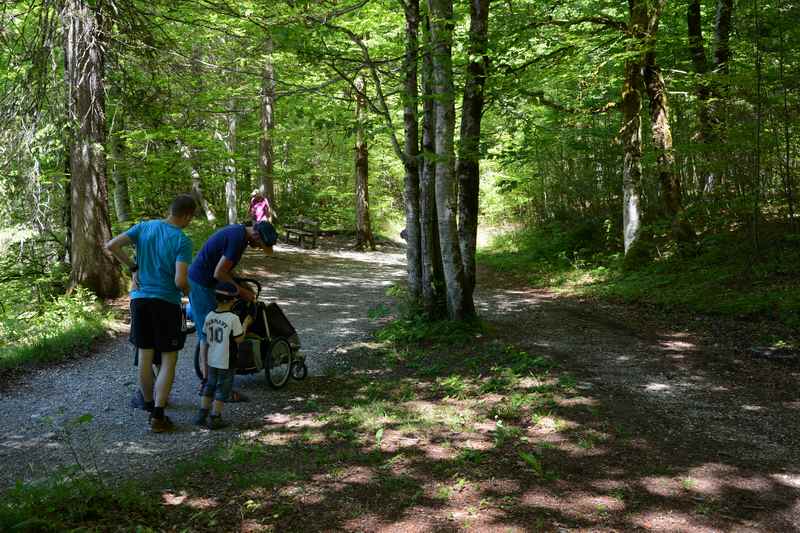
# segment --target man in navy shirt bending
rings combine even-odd
[[[200,344],[200,366],[205,376],[205,363],[207,359],[208,345],[203,330],[206,315],[216,308],[215,288],[218,283],[227,282],[237,287],[239,297],[253,302],[255,294],[247,287],[236,284],[231,273],[240,260],[247,246],[261,249],[268,255],[272,254],[272,247],[277,240],[277,234],[270,222],[262,221],[251,227],[237,224],[227,226],[214,233],[203,246],[189,268],[188,275],[190,290],[189,298]]]

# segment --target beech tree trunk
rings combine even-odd
[[[404,148],[404,189],[407,273],[407,280],[409,295],[412,300],[418,301],[422,294],[422,268],[420,194],[418,94],[418,64],[419,0],[406,0],[404,5],[406,25],[405,51],[403,68],[404,76],[403,110],[405,139]]]
[[[71,198],[71,286],[81,285],[93,290],[100,298],[111,298],[121,295],[122,287],[118,265],[105,250],[104,245],[111,237],[107,188],[105,143],[106,139],[105,97],[103,80],[106,38],[103,15],[100,11],[101,3],[91,4],[85,0],[66,0],[62,8],[61,17],[64,32],[65,74],[68,90],[67,110],[72,133],[70,152]]]
[[[454,21],[452,0],[427,0],[431,19],[433,79],[435,100],[434,105],[436,120],[435,130],[436,178],[436,199],[439,235],[446,288],[446,296],[448,316],[451,320],[463,320],[473,316],[475,312],[470,292],[466,290],[456,222],[457,200],[455,190],[454,161],[454,142],[455,114],[452,57],[452,45]]]
[[[471,300],[475,285],[476,267],[475,255],[476,250],[479,204],[479,171],[481,120],[484,102],[484,89],[488,68],[487,48],[488,44],[488,20],[489,0],[470,0],[469,58],[463,96],[458,161],[456,173],[459,186],[459,225],[458,229],[464,272],[466,299]]]
[[[214,222],[216,218],[213,208],[205,198],[202,191],[202,179],[196,163],[194,151],[191,147],[178,140],[177,145],[182,157],[190,164],[191,189],[191,193],[196,202],[197,207],[196,214],[202,214],[209,222]]]
[[[425,17],[424,30],[426,52],[422,56],[421,81],[423,90],[422,149],[422,156],[420,168],[420,232],[422,299],[423,308],[429,317],[437,318],[446,315],[446,307],[440,296],[444,293],[445,283],[438,234],[435,188],[436,179],[435,168],[435,128],[436,120],[434,110],[430,29],[428,17]]]
[[[114,202],[117,221],[123,222],[128,221],[130,217],[130,197],[129,193],[127,175],[121,171],[120,166],[123,157],[124,145],[122,139],[117,135],[112,135],[111,143],[113,167],[112,168],[112,177],[114,185]]]
[[[361,249],[367,247],[371,250],[375,250],[374,238],[371,231],[369,207],[368,180],[368,146],[365,129],[366,117],[366,103],[365,96],[366,84],[364,78],[360,76],[355,80],[356,96],[356,121],[355,172],[356,218],[356,248]]]
[[[642,141],[641,120],[641,87],[640,64],[634,60],[627,60],[625,66],[625,75],[622,92],[622,102],[623,122],[620,134],[623,147],[623,226],[624,248],[626,255],[640,238],[642,213],[641,210]]]
[[[227,175],[225,186],[227,220],[228,224],[233,224],[237,223],[237,182],[235,154],[237,145],[237,136],[238,118],[235,112],[231,112],[227,118],[227,135],[225,139],[225,146],[229,156],[225,166],[225,172]],[[232,108],[236,106],[231,104]]]
[[[697,87],[699,127],[695,139],[705,147],[704,162],[705,168],[701,169],[704,192],[708,193],[713,191],[717,185],[718,177],[714,162],[715,158],[710,154],[719,152],[720,144],[724,142],[724,127],[721,114],[721,109],[725,96],[725,79],[727,75],[730,56],[729,42],[733,9],[733,0],[718,0],[715,22],[713,65],[712,69],[707,57],[702,30],[701,5],[699,0],[690,0],[688,5],[687,20],[689,47],[694,69],[699,78]]]
[[[259,189],[268,199],[273,216],[275,218],[276,209],[274,175],[274,154],[273,141],[275,98],[275,81],[274,66],[272,60],[273,43],[271,37],[268,36],[265,43],[266,58],[262,75],[261,100],[261,132],[259,162],[260,176],[260,182]]]
[[[680,179],[674,168],[675,160],[669,115],[669,108],[667,92],[659,67],[655,64],[655,52],[647,52],[646,57],[646,65],[644,71],[644,76],[650,107],[651,130],[653,141],[657,154],[657,170],[661,187],[662,199],[667,216],[671,219],[673,237],[679,245],[694,244],[695,234],[685,216],[681,201],[681,186]]]

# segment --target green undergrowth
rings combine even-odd
[[[142,531],[165,530],[236,530],[246,522],[268,530],[303,531],[309,522],[337,528],[370,512],[389,523],[420,505],[435,513],[457,501],[462,491],[483,490],[497,478],[513,478],[515,483],[551,483],[563,477],[559,451],[532,437],[530,431],[541,423],[563,432],[568,444],[590,446],[588,425],[579,432],[569,429],[558,402],[578,394],[573,377],[559,370],[553,359],[522,350],[477,327],[467,330],[447,322],[432,327],[389,324],[377,335],[389,339],[369,348],[360,346],[345,355],[363,366],[292,384],[291,398],[275,399],[291,403],[279,412],[288,420],[251,427],[244,435],[181,462],[154,477],[111,488],[96,476],[67,480],[60,478],[32,485],[20,485],[4,494],[0,506],[0,530],[19,531],[104,530]],[[504,505],[487,492],[482,505],[488,508]],[[449,343],[445,331],[457,332],[465,342]],[[442,451],[437,455],[428,454],[432,445]],[[311,494],[316,504],[301,500]],[[476,449],[468,441],[485,442]]]
[[[71,531],[79,527],[81,531],[137,530],[137,525],[150,522],[158,518],[163,511],[157,499],[143,491],[137,483],[128,483],[111,487],[92,477],[77,477],[63,473],[35,484],[17,484],[15,488],[5,492],[0,507],[0,530],[19,532],[50,532]]]
[[[680,256],[668,245],[654,247],[654,257],[634,268],[624,265],[621,254],[606,238],[602,223],[587,224],[577,227],[555,224],[502,236],[479,255],[479,261],[497,271],[523,276],[534,285],[581,294],[655,305],[663,308],[746,318],[762,318],[780,321],[786,326],[800,328],[800,235],[777,225],[765,227],[760,234],[759,249],[755,248],[749,232],[742,230],[709,231],[700,237],[698,250],[695,254]]]

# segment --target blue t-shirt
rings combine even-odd
[[[222,256],[231,261],[235,268],[247,246],[245,225],[235,224],[224,227],[213,234],[203,246],[189,268],[189,277],[193,282],[206,287],[214,287],[217,282],[214,277],[214,271]]]
[[[175,284],[176,262],[183,262],[189,264],[191,260],[192,246],[191,240],[185,235],[181,229],[163,220],[153,220],[136,224],[125,233],[133,242],[136,248],[136,256],[138,268],[138,278],[139,288],[131,292],[131,298],[157,298],[180,305],[181,297],[181,291]]]

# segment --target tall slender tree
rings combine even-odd
[[[369,155],[366,126],[366,104],[365,100],[366,90],[366,81],[361,75],[355,79],[356,117],[355,168],[356,228],[356,248],[375,250],[375,243],[371,228],[368,181],[369,177]]]
[[[462,105],[459,152],[456,172],[459,195],[459,210],[458,231],[464,269],[465,289],[469,294],[466,299],[470,299],[475,286],[476,268],[475,254],[476,250],[479,207],[479,197],[481,121],[485,97],[484,93],[489,61],[487,53],[488,37],[489,0],[470,0],[470,24],[467,68]]]
[[[457,199],[455,190],[454,151],[455,107],[452,56],[452,48],[454,21],[452,0],[427,0],[431,22],[434,105],[436,120],[435,132],[436,180],[436,200],[439,237],[446,288],[446,296],[448,316],[453,320],[462,320],[474,316],[475,310],[470,291],[466,289],[457,228]]]
[[[105,54],[111,22],[103,12],[104,2],[89,2],[85,0],[65,0],[61,12],[64,40],[65,62],[65,79],[68,90],[67,108],[72,135],[70,140],[71,228],[71,285],[85,285],[102,298],[118,296],[122,290],[119,269],[103,246],[111,237],[110,221],[108,211],[107,166],[104,146],[106,138],[104,74]]]

